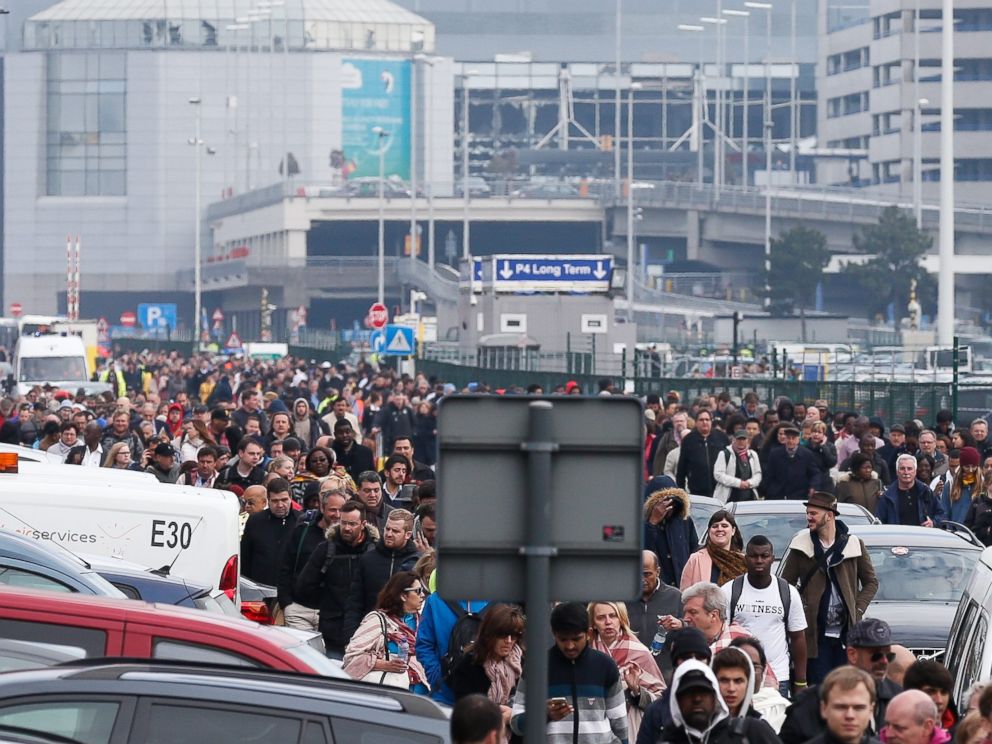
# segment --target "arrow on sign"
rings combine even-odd
[[[603,270],[602,263],[601,261],[597,261],[595,270],[592,274],[598,279],[603,279],[607,274],[607,272]]]
[[[508,261],[503,261],[503,267],[499,273],[505,279],[509,279],[513,274]]]

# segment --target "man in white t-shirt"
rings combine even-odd
[[[807,657],[805,631],[807,624],[801,599],[795,587],[772,575],[771,569],[774,561],[773,545],[764,535],[756,535],[749,540],[745,554],[746,574],[723,585],[721,589],[727,598],[731,620],[751,632],[764,646],[768,662],[774,671],[783,696],[789,697],[792,687],[798,691],[806,687],[806,669]],[[792,675],[795,682],[790,687],[790,657],[793,665]],[[783,599],[788,596],[788,617]]]

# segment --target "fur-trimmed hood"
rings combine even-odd
[[[691,502],[689,496],[683,489],[675,488],[665,488],[651,493],[644,505],[643,517],[646,522],[655,506],[664,499],[670,497],[681,504],[681,515],[682,519],[689,519],[691,512]]]

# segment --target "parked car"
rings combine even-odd
[[[851,533],[861,538],[868,549],[879,583],[879,590],[867,609],[866,616],[882,619],[889,624],[894,641],[906,647],[919,657],[943,661],[948,643],[948,629],[952,627],[956,610],[984,548],[970,533],[912,526],[888,525],[851,526]]]
[[[379,198],[380,180],[376,177],[361,177],[355,179],[351,179],[346,182],[343,188],[344,195],[351,197],[366,198]],[[410,191],[404,184],[387,178],[382,182],[383,198],[410,198]]]
[[[203,601],[211,596],[211,589],[188,581],[182,578],[162,573],[127,561],[99,556],[93,556],[83,553],[78,556],[122,592],[127,598],[180,606],[203,609],[207,607]]]
[[[175,744],[203,741],[213,744],[239,744],[257,741],[306,744],[373,742],[415,744],[447,744],[449,723],[444,711],[430,699],[392,688],[268,671],[180,664],[130,663],[89,663],[7,674],[0,677],[0,724],[93,744],[130,741]]]
[[[17,671],[52,666],[84,658],[86,654],[81,650],[63,646],[61,647],[50,644],[15,640],[4,638],[0,640],[0,672]]]
[[[755,534],[763,534],[771,540],[776,558],[781,558],[796,533],[807,528],[806,508],[801,500],[761,500],[758,501],[734,502],[727,505],[734,517],[745,543]],[[840,520],[850,527],[858,525],[870,525],[878,522],[877,518],[866,509],[857,504],[841,503],[838,507]],[[701,540],[705,534],[705,529],[699,533]]]
[[[950,626],[945,663],[953,678],[952,697],[961,702],[963,694],[973,682],[988,680],[992,675],[992,644],[988,643],[989,628],[992,623],[992,548],[987,548],[980,553],[979,558],[966,582],[957,605],[953,620]]]
[[[726,508],[724,503],[717,499],[711,497],[692,495],[690,496],[691,512],[690,516],[692,519],[698,536],[702,539],[706,534],[709,520],[713,513],[722,509]]]
[[[468,189],[470,198],[485,198],[492,196],[492,190],[489,184],[480,176],[468,176]],[[456,180],[454,187],[454,196],[460,198],[464,196],[464,184],[461,178]]]
[[[88,657],[121,657],[183,660],[193,662],[211,662],[340,677],[347,676],[324,655],[321,635],[279,627],[259,625],[240,618],[233,618],[187,608],[125,600],[28,590],[18,591],[0,588],[0,638],[79,649]]]
[[[40,541],[0,528],[0,586],[19,588],[41,589],[58,592],[70,592],[88,595],[123,598],[124,594],[81,559],[54,543]]]
[[[575,187],[569,184],[563,183],[538,183],[525,186],[513,192],[511,196],[515,198],[556,199],[569,199],[578,198],[580,194],[579,190]]]
[[[277,603],[277,588],[255,582],[242,576],[240,580],[241,590],[241,597],[240,612],[245,618],[261,624],[273,624],[275,609]]]

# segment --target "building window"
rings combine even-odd
[[[48,55],[47,98],[47,194],[55,196],[120,196],[126,194],[126,87],[125,54],[119,52],[55,53]]]

